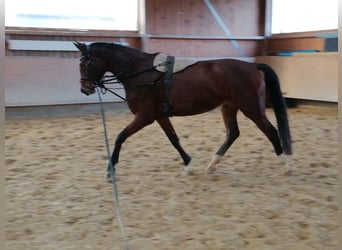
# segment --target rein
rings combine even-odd
[[[95,86],[96,87],[100,88],[101,94],[106,94],[107,91],[118,97],[124,101],[126,101],[126,98],[115,92],[109,88],[108,88],[104,85],[107,83],[99,81],[101,82],[98,82],[100,83],[94,82]],[[109,83],[106,84],[113,84],[118,83],[120,82],[111,82]]]
[[[108,91],[109,92],[118,97],[124,101],[128,101],[124,97],[116,93],[112,90],[114,88],[109,88],[104,85],[109,84],[122,84],[121,80],[130,78],[144,73],[154,69],[165,64],[165,62],[163,62],[159,64],[139,71],[128,74],[123,73],[123,72],[116,75],[108,76],[104,75],[100,81],[98,81],[92,80],[86,77],[80,79],[83,80],[90,80],[93,84],[95,88],[98,87],[101,89],[101,93],[104,94]],[[152,86],[156,84],[155,82],[159,80],[162,76],[161,74],[154,82],[143,84],[138,85],[131,87],[125,87],[128,88],[137,88],[149,86]]]

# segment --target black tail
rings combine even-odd
[[[265,74],[266,91],[269,93],[269,97],[274,110],[278,126],[279,135],[281,140],[284,153],[288,155],[292,154],[291,139],[290,130],[288,120],[287,111],[287,107],[286,102],[281,92],[279,79],[277,75],[273,69],[269,66],[265,64],[257,64],[257,68]]]

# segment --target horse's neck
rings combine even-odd
[[[125,47],[114,47],[98,51],[98,56],[102,57],[106,61],[108,65],[108,70],[115,75],[128,76],[122,83],[127,84],[135,84],[135,82],[139,82],[140,77],[146,77],[146,74],[140,74],[139,72],[146,70],[152,67],[155,54],[150,54],[139,51],[131,48]]]
[[[160,72],[156,71],[152,71],[153,67],[153,61],[155,57],[155,54],[141,53],[138,54],[134,56],[136,56],[132,62],[125,70],[123,73],[124,78],[120,81],[127,87],[126,91],[127,93],[127,90],[134,89],[134,86],[139,85],[147,85],[153,82],[157,79]]]
[[[105,59],[110,66],[110,68],[114,71],[121,71],[126,68],[130,65],[134,57],[134,53],[129,48],[111,47],[113,48],[109,48],[100,51],[101,55],[101,57]],[[115,73],[119,73],[117,72],[112,72]]]
[[[111,62],[122,69],[124,71],[140,71],[145,69],[148,67],[152,67],[153,63],[154,56],[146,53],[133,50],[130,50],[128,47],[127,50],[123,50],[116,52],[115,51],[116,55],[112,58]],[[117,58],[116,60],[114,59]]]

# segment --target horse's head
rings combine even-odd
[[[100,81],[107,70],[107,66],[104,60],[100,57],[94,54],[91,55],[89,46],[83,43],[75,42],[74,44],[79,50],[82,53],[80,61],[80,71],[81,79],[80,77],[81,88],[81,92],[87,95],[91,95],[91,94],[95,93],[95,88],[100,82]]]

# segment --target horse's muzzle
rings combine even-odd
[[[95,88],[91,88],[85,89],[82,88],[80,89],[81,93],[82,93],[88,96],[95,93]]]
[[[88,96],[94,93],[95,93],[95,86],[92,82],[81,80],[81,86],[80,91],[84,94]]]

